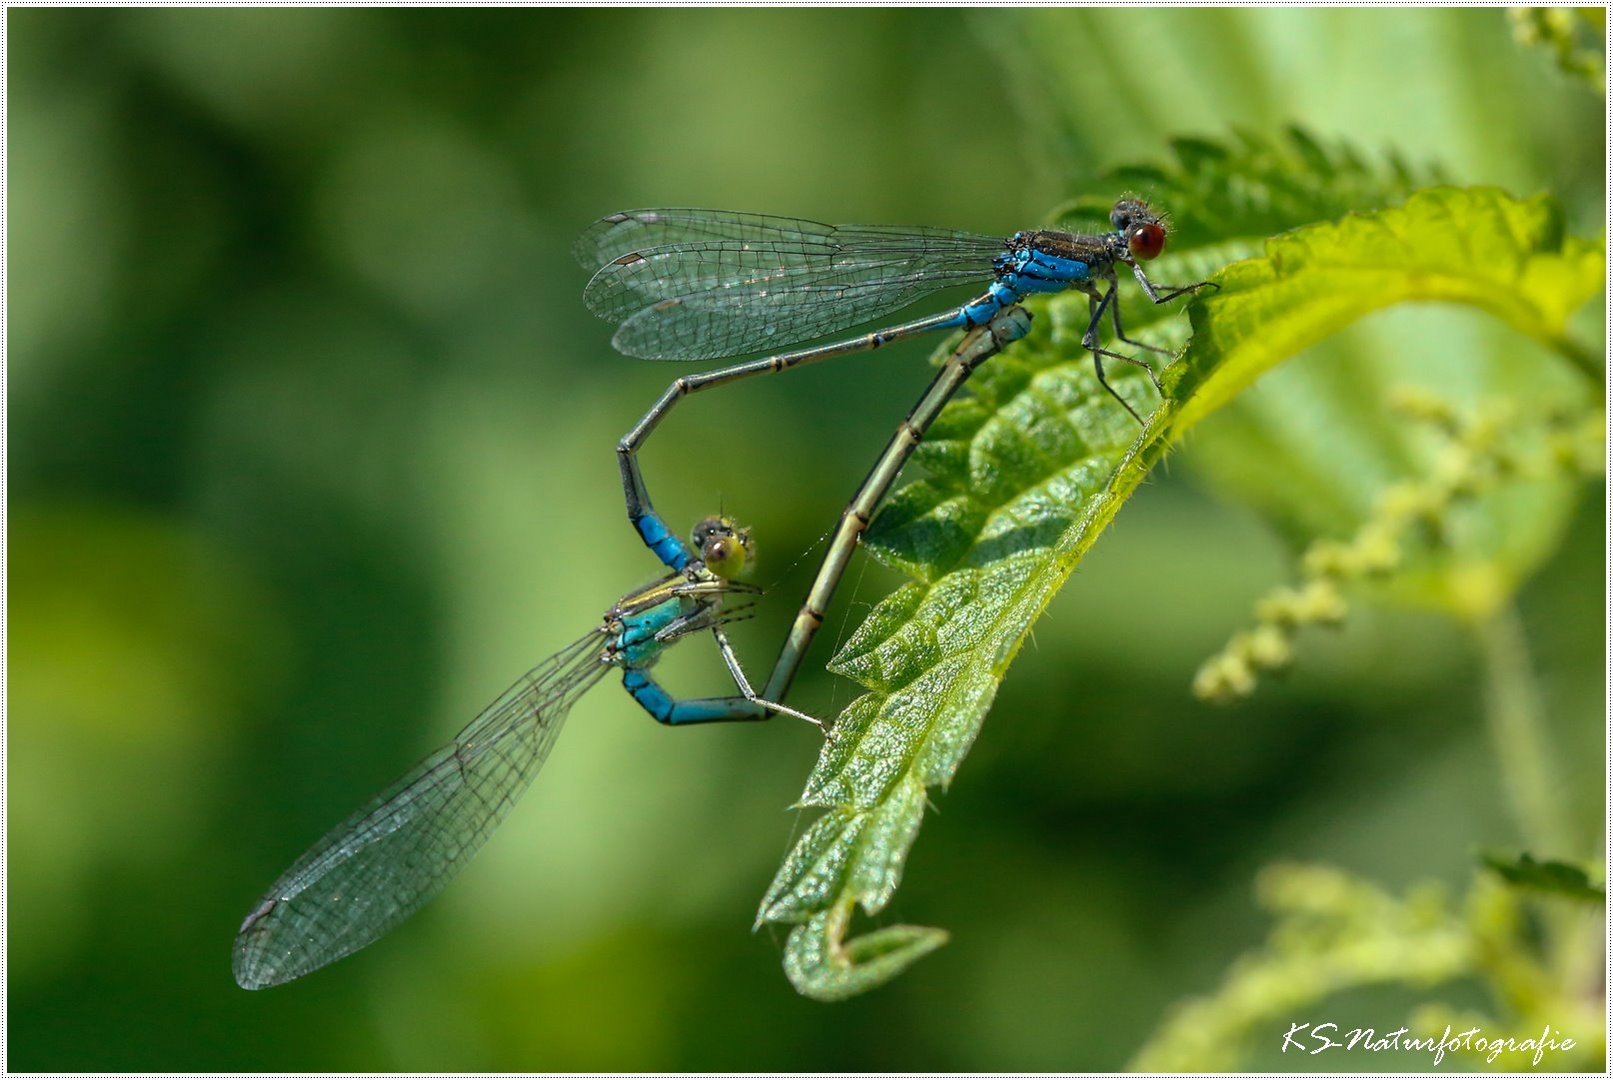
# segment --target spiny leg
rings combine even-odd
[[[1134,346],[1164,355],[1170,355],[1172,351],[1166,348],[1131,339],[1125,335],[1122,325],[1121,303],[1117,299],[1110,304],[1110,312],[1116,336],[1118,340]],[[1159,382],[1155,379],[1156,387]]]
[[[1106,356],[1126,362],[1143,369],[1147,373],[1157,389],[1163,392],[1157,376],[1149,365],[1143,360],[1103,348],[1099,344],[1099,332],[1106,309],[1115,303],[1117,284],[1111,277],[1108,289],[1100,295],[1094,285],[1082,289],[1089,297],[1090,322],[1080,342],[1093,356],[1095,375],[1101,386],[1133,416],[1140,426],[1145,425],[1145,421],[1130,404],[1107,380],[1102,358]]]
[[[822,720],[778,702],[770,701],[759,696],[753,689],[721,626],[712,628],[718,644],[719,651],[745,701],[751,704],[761,706],[772,712],[789,716],[808,722],[823,732],[827,732],[828,727]]]
[[[1220,284],[1213,282],[1203,281],[1180,286],[1156,285],[1148,279],[1141,267],[1134,263],[1130,263],[1133,274],[1151,301],[1156,304],[1163,304],[1183,295],[1193,293],[1205,287],[1220,289]]]
[[[1172,350],[1131,339],[1125,335],[1122,323],[1121,306],[1116,298],[1117,283],[1111,276],[1110,287],[1101,302],[1093,301],[1093,318],[1082,344],[1093,353],[1095,368],[1099,382],[1122,403],[1139,423],[1144,422],[1134,409],[1116,394],[1105,378],[1101,357],[1107,356],[1144,368],[1156,388],[1163,397],[1163,388],[1158,376],[1152,367],[1138,358],[1101,348],[1097,344],[1097,326],[1100,315],[1099,308],[1109,305],[1117,339],[1131,345],[1168,356]],[[1156,285],[1148,279],[1141,267],[1135,263],[1129,263],[1130,267],[1140,285],[1153,303],[1162,304],[1207,287],[1220,290],[1218,283],[1203,281],[1181,286]],[[1088,290],[1090,296],[1096,296],[1095,292]]]

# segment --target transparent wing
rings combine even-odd
[[[839,268],[799,278],[786,289],[755,285],[716,288],[642,307],[625,318],[612,339],[613,346],[625,355],[648,359],[698,361],[765,351],[776,353],[797,344],[876,320],[943,288],[983,280],[979,267],[961,273],[918,266],[859,267],[855,274],[876,273],[880,276],[860,280]]]
[[[612,343],[626,354],[655,359],[700,360],[779,348],[876,319],[937,290],[990,278],[993,260],[1006,246],[1002,239],[940,229],[875,226],[829,226],[800,220],[712,211],[637,211],[604,219],[579,240],[576,254],[584,261],[608,259],[585,288],[584,300],[597,315],[621,325]]]
[[[745,243],[798,243],[831,238],[836,227],[807,220],[740,212],[691,209],[653,209],[614,213],[591,224],[574,242],[573,255],[584,268],[592,272],[623,255],[649,248],[730,240]]]
[[[488,707],[450,742],[418,765],[324,837],[276,881],[237,933],[232,964],[238,984],[253,990],[294,979],[357,950],[383,936],[442,889],[486,841],[539,771],[573,702],[611,668],[599,660],[605,634],[597,629],[532,670]]]

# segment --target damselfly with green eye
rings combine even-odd
[[[383,936],[443,889],[491,835],[540,770],[573,703],[608,672],[619,669],[626,691],[659,722],[671,725],[762,719],[778,711],[818,724],[815,719],[754,694],[722,629],[735,615],[723,605],[728,595],[760,591],[732,579],[751,559],[750,535],[725,518],[706,518],[694,529],[694,550],[683,547],[682,565],[672,574],[617,601],[594,630],[531,670],[458,734],[316,843],[276,881],[241,925],[234,943],[233,970],[239,986],[256,990],[292,980],[346,956]],[[675,699],[653,679],[648,670],[671,643],[701,630],[711,630],[740,695],[700,699]]]
[[[1106,357],[1142,367],[1159,389],[1158,376],[1145,361],[1101,346],[1100,332],[1107,313],[1119,341],[1162,354],[1169,351],[1125,337],[1117,298],[1117,264],[1128,267],[1150,300],[1159,305],[1213,283],[1161,286],[1150,281],[1140,264],[1160,256],[1167,242],[1167,223],[1139,198],[1116,201],[1110,215],[1111,232],[1025,231],[1004,239],[934,228],[840,225],[738,212],[670,209],[623,212],[603,218],[579,236],[573,253],[593,274],[583,297],[595,314],[619,324],[612,343],[628,356],[701,361],[785,346],[877,319],[944,288],[990,279],[986,292],[959,307],[839,342],[779,354],[676,380],[617,445],[629,519],[645,543],[671,566],[677,554],[647,492],[636,454],[676,403],[694,392],[882,346],[934,330],[972,330],[895,435],[846,512],[763,693],[776,700],[786,693],[860,533],[933,417],[979,363],[1028,330],[1029,316],[1017,303],[1031,295],[1074,289],[1089,296],[1089,321],[1081,345],[1092,354],[1098,382],[1142,424],[1141,416],[1108,383],[1102,363]]]

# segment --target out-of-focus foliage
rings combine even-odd
[[[1260,903],[1279,919],[1264,947],[1239,958],[1213,996],[1181,1003],[1130,1064],[1131,1069],[1149,1073],[1246,1069],[1252,1034],[1277,1025],[1289,1035],[1279,1052],[1282,1061],[1348,1058],[1358,1044],[1382,1071],[1431,1071],[1449,1057],[1457,1068],[1516,1072],[1546,1065],[1563,1072],[1599,1071],[1607,1050],[1597,1005],[1580,980],[1595,977],[1582,954],[1571,979],[1543,967],[1526,947],[1528,913],[1517,892],[1480,874],[1457,904],[1441,882],[1421,881],[1400,898],[1333,868],[1282,864],[1264,869],[1256,883]],[[1447,989],[1467,977],[1497,987],[1497,997],[1512,1013],[1505,1018],[1439,1004],[1421,1006],[1401,1024],[1324,1025],[1289,1020],[1314,1016],[1335,996],[1366,986],[1392,984]],[[1585,943],[1596,938],[1595,911],[1554,910],[1576,922],[1574,938]]]
[[[1308,546],[1300,560],[1301,583],[1276,587],[1254,603],[1256,626],[1233,635],[1227,647],[1202,665],[1194,681],[1195,692],[1208,700],[1226,700],[1252,692],[1258,670],[1281,670],[1293,661],[1296,634],[1308,627],[1338,625],[1349,611],[1345,588],[1385,580],[1392,588],[1377,598],[1433,607],[1464,620],[1482,620],[1510,604],[1518,586],[1553,550],[1567,524],[1577,480],[1602,477],[1606,424],[1601,412],[1562,405],[1543,408],[1501,398],[1476,417],[1461,416],[1446,402],[1423,391],[1406,391],[1386,399],[1385,408],[1410,420],[1408,428],[1432,428],[1446,439],[1423,477],[1391,485],[1380,494],[1366,519],[1347,540],[1320,538]],[[1510,504],[1528,509],[1500,521]],[[1474,539],[1500,538],[1500,549]],[[1433,536],[1433,546],[1414,542]]]
[[[1541,47],[1550,51],[1558,67],[1564,74],[1583,80],[1586,85],[1606,95],[1605,59],[1606,9],[1588,8],[1515,8],[1508,11],[1517,38],[1522,44]]]
[[[1012,232],[1081,194],[1107,200],[1106,166],[1166,159],[1173,136],[1217,143],[1236,130],[1279,144],[1287,125],[1460,183],[1555,195],[1575,236],[1604,220],[1602,104],[1488,10],[798,11],[9,9],[8,50],[8,1065],[17,1070],[1051,1070],[1120,1068],[1176,1000],[1214,988],[1226,964],[1265,935],[1246,888],[1254,869],[1285,855],[1327,861],[1398,892],[1410,880],[1467,881],[1473,845],[1575,860],[1600,817],[1601,694],[1600,508],[1587,507],[1519,597],[1575,847],[1533,845],[1498,807],[1471,642],[1428,615],[1376,608],[1232,715],[1192,701],[1190,674],[1314,533],[1349,531],[1348,513],[1307,528],[1242,495],[1307,462],[1248,450],[1256,422],[1310,424],[1291,403],[1344,392],[1362,368],[1386,367],[1467,404],[1500,354],[1536,356],[1541,392],[1577,388],[1520,334],[1497,339],[1493,321],[1426,313],[1378,320],[1275,371],[1206,424],[1138,496],[1040,622],[888,913],[947,926],[953,941],[889,988],[830,1009],[801,999],[777,972],[779,941],[742,925],[804,820],[785,812],[818,746],[805,724],[660,730],[608,687],[582,702],[539,785],[445,898],[372,949],[289,987],[248,995],[230,982],[229,941],[256,895],[299,851],[657,567],[624,525],[611,446],[676,372],[616,356],[583,306],[569,242],[589,220],[621,207],[678,204]],[[686,524],[719,505],[755,526],[772,592],[737,639],[748,665],[765,670],[812,566],[806,558],[927,376],[917,347],[709,394],[659,433],[644,461],[663,513]],[[894,575],[868,562],[852,573],[793,703],[832,716],[847,695],[820,671],[847,617],[890,590]],[[666,662],[667,682],[696,694],[722,685],[721,664],[691,647]],[[1584,314],[1575,341],[1600,338]]]

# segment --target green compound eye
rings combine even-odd
[[[709,517],[697,523],[692,534],[693,545],[699,550],[701,559],[710,572],[720,577],[729,578],[736,576],[748,566],[754,556],[749,530],[737,527],[733,521],[725,517]]]

